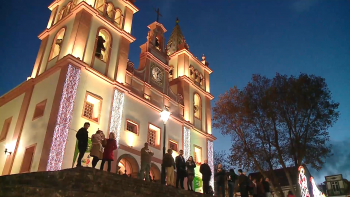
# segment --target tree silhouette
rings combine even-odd
[[[329,143],[329,137],[328,128],[332,126],[338,118],[339,114],[337,110],[339,103],[332,101],[330,92],[324,78],[318,77],[313,75],[301,74],[297,77],[277,74],[272,80],[259,75],[253,75],[252,80],[241,91],[236,87],[230,88],[224,95],[220,95],[215,107],[213,108],[214,116],[213,115],[214,128],[221,129],[222,134],[231,136],[232,142],[230,159],[233,165],[238,166],[244,166],[248,169],[254,171],[258,170],[264,177],[268,177],[271,181],[271,185],[278,195],[282,196],[282,191],[278,183],[278,179],[272,170],[283,167],[290,187],[294,194],[297,194],[292,186],[292,181],[287,167],[292,166],[298,166],[302,164],[306,164],[318,170],[321,169],[325,161],[331,154],[331,146]]]

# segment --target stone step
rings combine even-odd
[[[204,196],[203,194],[182,190],[167,186],[164,186],[159,183],[146,182],[142,180],[127,177],[111,173],[101,171],[89,168],[76,168],[52,172],[43,172],[20,174],[0,177],[0,196],[46,196],[52,196],[56,197],[67,196],[116,196],[120,197],[127,196],[127,197],[134,196],[171,197]]]

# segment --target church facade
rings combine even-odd
[[[99,129],[107,136],[111,132],[116,133],[118,148],[114,153],[115,159],[112,165],[112,172],[125,173],[135,178],[140,168],[140,151],[146,141],[154,153],[151,172],[155,180],[160,178],[163,142],[165,136],[165,149],[172,148],[175,156],[182,148],[186,159],[192,155],[198,165],[207,159],[213,170],[213,142],[216,138],[212,134],[210,101],[214,98],[210,93],[210,83],[209,76],[212,72],[204,55],[200,61],[191,53],[177,22],[167,43],[164,37],[165,27],[157,21],[148,26],[149,30],[145,43],[141,47],[140,62],[137,70],[128,59],[129,45],[136,40],[131,34],[133,15],[140,10],[129,0],[55,0],[49,7],[51,14],[47,27],[39,36],[41,43],[31,76],[27,80],[4,95],[0,99],[0,148],[6,154],[0,154],[0,171],[3,175],[41,171],[52,171],[75,167],[77,154],[75,136],[77,131],[86,122],[90,122],[89,137]],[[164,126],[159,113],[165,109],[172,113],[166,124],[166,137],[164,134]],[[82,165],[91,166],[88,150]]]

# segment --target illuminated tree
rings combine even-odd
[[[273,190],[282,192],[276,177],[272,170],[283,167],[291,187],[292,182],[289,172],[285,169],[290,166],[298,166],[302,164],[308,164],[315,169],[319,170],[330,155],[329,135],[327,129],[335,123],[339,115],[337,109],[339,104],[331,100],[331,94],[324,79],[313,75],[301,74],[297,77],[277,74],[272,80],[258,75],[253,75],[252,80],[244,89],[240,90],[236,87],[232,88],[223,95],[220,96],[213,110],[214,114],[213,119],[215,128],[221,129],[223,135],[228,135],[232,137],[231,158],[233,165],[244,166],[250,170],[258,170],[265,177],[270,178]]]

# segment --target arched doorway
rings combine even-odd
[[[129,176],[129,177],[136,178],[138,177],[139,167],[139,166],[136,159],[132,156],[129,154],[124,154],[120,156],[117,161],[117,173],[123,175],[125,174]]]
[[[161,173],[160,170],[156,164],[152,163],[151,164],[150,172],[152,179],[153,180],[159,182],[161,177]]]

